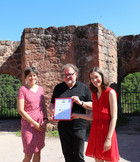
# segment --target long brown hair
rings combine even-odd
[[[109,84],[105,78],[103,73],[99,67],[95,67],[91,69],[89,73],[89,78],[90,82],[89,87],[90,89],[93,93],[98,92],[97,86],[96,88],[92,83],[90,78],[90,74],[95,71],[96,72],[97,72],[101,75],[102,79],[102,85],[101,86],[102,90],[108,89],[107,88]]]

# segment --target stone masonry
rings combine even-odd
[[[16,41],[12,42],[13,41],[0,41],[0,74],[9,74],[15,76],[19,79],[21,78],[21,57],[20,46],[20,42]]]
[[[119,62],[118,66],[119,68],[119,74],[118,79],[120,83],[122,79],[130,73],[136,72],[140,72],[140,35],[128,35],[130,36],[125,36],[120,38],[119,40],[118,47],[118,56]]]
[[[116,37],[111,31],[107,30],[99,24],[88,24],[90,25],[75,27],[76,26],[59,27],[61,28],[52,27],[44,29],[45,28],[28,28],[24,29],[21,42],[22,68],[22,73],[26,67],[33,66],[37,68],[39,72],[39,78],[38,83],[44,88],[47,105],[49,104],[53,89],[55,85],[61,81],[61,69],[63,65],[67,63],[71,63],[76,64],[80,71],[79,75],[79,79],[87,84],[89,83],[89,70],[95,66],[98,66],[102,68],[106,74],[107,78],[109,79],[110,83],[117,83],[117,50]],[[24,77],[22,74],[22,81],[24,81]]]
[[[55,28],[57,27],[41,28],[25,28],[22,34],[21,42],[4,41],[0,41],[0,74],[8,74],[16,76],[24,85],[25,81],[24,76],[24,71],[26,67],[32,66],[36,67],[39,72],[38,84],[42,86],[44,89],[46,100],[46,105],[49,106],[50,101],[53,89],[56,84],[62,81],[61,74],[61,69],[64,64],[68,63],[72,63],[76,65],[79,69],[79,80],[80,80],[87,84],[89,83],[89,70],[95,66],[100,67],[104,72],[109,82],[115,86],[119,93],[120,86],[116,86],[119,84],[120,80],[118,76],[124,77],[126,75],[130,72],[139,71],[140,69],[140,56],[139,52],[140,46],[140,36],[130,36],[122,37],[118,42],[118,48],[117,45],[117,39],[114,34],[114,33],[109,30],[104,28],[101,24],[95,23],[97,24],[90,24],[83,26],[70,26]],[[119,64],[119,72],[118,69],[118,61],[124,64]],[[129,54],[128,58],[126,54]]]

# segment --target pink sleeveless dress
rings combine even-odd
[[[93,157],[97,159],[109,161],[114,162],[118,162],[119,158],[119,153],[117,141],[116,132],[114,131],[111,141],[112,145],[111,144],[111,149],[107,151],[104,151],[103,147],[108,131],[111,118],[110,113],[109,97],[109,93],[111,89],[109,86],[107,89],[103,91],[98,101],[97,96],[96,92],[92,94],[93,108],[93,119],[91,127],[90,135],[89,137],[88,144],[86,152],[87,157],[88,156]]]
[[[37,92],[33,92],[25,86],[21,86],[18,93],[18,99],[24,99],[24,109],[30,116],[30,117],[36,121],[41,124],[43,120],[43,113],[42,100],[44,97],[44,93],[42,87],[39,86]],[[41,150],[45,145],[45,130],[41,131],[39,131],[36,129],[35,129],[33,125],[28,122],[24,119],[22,117],[21,122],[21,133],[23,145],[23,152],[27,154],[32,154]]]

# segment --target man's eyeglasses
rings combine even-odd
[[[75,73],[63,74],[63,77],[70,77],[74,75],[76,73],[74,72]]]

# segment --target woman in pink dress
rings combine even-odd
[[[89,120],[93,120],[92,123],[89,137],[87,149],[85,154],[88,156],[95,158],[95,162],[105,162],[103,161],[110,162],[118,162],[119,160],[119,154],[117,140],[115,129],[117,118],[117,96],[115,90],[114,90],[107,85],[109,84],[105,82],[105,79],[103,74],[101,70],[97,67],[96,67],[92,69],[91,70],[89,74],[90,80],[90,88],[92,92],[92,103],[93,101],[92,108],[92,114],[72,114],[72,119],[79,118],[83,118]]]
[[[29,67],[31,68],[26,69],[24,73],[25,75],[26,85],[20,87],[18,95],[17,103],[18,107],[18,113],[22,116],[21,123],[21,132],[23,147],[23,151],[25,154],[23,161],[24,162],[30,162],[33,156],[33,162],[40,162],[40,154],[41,150],[45,145],[45,136],[47,117],[47,113],[45,106],[45,102],[43,88],[40,86],[36,85],[37,76],[38,74],[37,70],[33,67]]]

